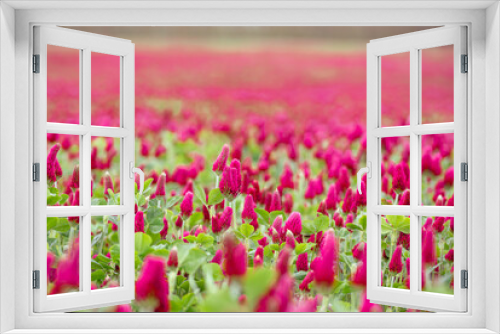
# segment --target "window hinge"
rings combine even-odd
[[[40,289],[40,271],[38,270],[34,270],[33,273],[33,286],[32,284],[33,289]]]
[[[461,270],[461,288],[463,289],[467,289],[468,287],[468,271],[466,270]]]
[[[461,73],[468,73],[468,55],[463,54],[462,56],[461,54]]]
[[[40,73],[40,55],[38,54],[34,54],[33,57],[33,73]]]
[[[40,180],[40,163],[34,163],[33,166],[33,175],[32,180],[35,182],[39,182]]]
[[[466,163],[461,163],[461,181],[468,181],[468,164]]]

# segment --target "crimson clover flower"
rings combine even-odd
[[[291,253],[293,249],[294,248],[285,247],[279,254],[276,263],[276,272],[277,270],[279,276],[287,275],[288,274],[290,258],[291,258]]]
[[[241,215],[242,220],[246,222],[246,223],[250,223],[256,220],[257,220],[257,215],[254,210],[255,206],[252,195],[247,195],[245,199],[243,209]]]
[[[343,204],[342,205],[342,209],[344,213],[347,213],[351,211],[351,209],[353,201],[353,193],[351,188],[348,188],[346,191],[344,198]]]
[[[236,168],[228,167],[226,166],[223,171],[219,184],[219,188],[221,192],[228,201],[231,202],[237,197],[241,190],[241,175]]]
[[[228,276],[233,277],[240,277],[246,275],[247,265],[247,251],[244,244],[237,244],[234,236],[230,234],[225,237],[223,242],[224,246],[223,255],[224,259],[223,263],[224,271]]]
[[[289,164],[286,164],[284,168],[283,172],[280,178],[280,182],[283,189],[287,188],[292,189],[294,189],[293,172]]]
[[[285,229],[290,231],[296,236],[300,235],[302,231],[302,223],[301,216],[299,212],[293,212],[288,218],[285,223]]]
[[[58,143],[52,147],[47,157],[47,179],[52,182],[56,182],[57,180],[58,169],[57,167],[58,165],[60,170],[60,166],[57,160],[57,154],[61,148],[61,145]]]
[[[137,300],[144,300],[151,299],[155,300],[155,312],[169,312],[169,303],[168,299],[169,289],[168,283],[165,276],[165,260],[161,257],[157,256],[147,255],[144,262],[141,272],[136,282],[135,296]]]
[[[314,272],[314,280],[318,286],[329,287],[333,286],[335,276],[334,267],[336,263],[338,254],[337,253],[337,247],[334,232],[330,228],[326,233],[320,249],[320,255],[314,259],[311,263],[311,268]]]
[[[175,225],[177,228],[181,228],[183,225],[183,221],[181,215],[178,215],[176,221],[175,220]]]
[[[279,211],[282,209],[281,200],[281,196],[277,189],[272,195],[271,200],[270,208],[269,210],[270,212],[275,211]]]
[[[109,190],[111,190],[114,194],[114,188],[113,181],[109,172],[106,172],[104,176],[103,177],[104,195],[107,196],[109,196]]]
[[[73,189],[79,188],[79,165],[76,165],[74,169],[70,183],[70,187],[75,188]]]
[[[254,267],[259,267],[263,265],[264,254],[264,250],[263,247],[259,246],[255,251],[253,263]]]
[[[439,233],[443,231],[444,229],[444,221],[445,223],[444,217],[436,217],[432,225],[433,230]]]
[[[295,240],[293,234],[290,230],[287,230],[286,235],[286,246],[290,248],[290,249],[294,249],[295,247]]]
[[[309,284],[313,282],[314,280],[314,270],[313,272],[312,270],[308,272],[302,282],[301,283],[300,282],[299,289],[303,291],[308,292],[310,291]]]
[[[223,253],[221,249],[218,249],[215,254],[211,261],[211,263],[216,263],[220,265],[222,264],[223,258]]]
[[[220,232],[222,230],[222,226],[220,223],[219,217],[217,215],[213,215],[212,217],[211,226],[212,232],[216,234]]]
[[[287,193],[286,195],[285,193],[283,207],[284,212],[289,214],[292,212],[294,203],[293,198],[293,197],[291,194]]]
[[[334,184],[331,184],[328,189],[327,196],[325,202],[326,210],[334,211],[337,207],[337,195],[336,188]]]
[[[183,219],[184,220],[190,217],[193,211],[193,201],[194,197],[192,192],[188,192],[184,197],[184,198],[180,205],[181,214]]]
[[[434,232],[432,228],[423,231],[422,240],[422,257],[423,263],[427,264],[434,265],[436,261],[436,253],[434,237]]]
[[[228,228],[231,227],[233,214],[233,211],[231,207],[225,207],[219,218],[219,223],[224,230],[230,229]]]
[[[226,143],[222,148],[222,150],[213,164],[212,171],[219,175],[221,174],[226,166],[227,161],[229,154],[229,147]]]
[[[308,266],[308,253],[306,252],[299,254],[296,261],[296,267],[297,271],[306,271],[309,269]]]
[[[160,232],[161,239],[166,239],[167,234],[168,236],[168,231],[169,227],[168,226],[168,222],[166,218],[164,216],[163,221],[164,226],[163,228]]]
[[[394,251],[391,258],[389,265],[389,270],[394,273],[399,273],[401,272],[403,268],[402,255],[402,245],[398,245]]]
[[[157,182],[156,189],[154,195],[157,196],[165,196],[166,194],[166,174],[164,173],[162,173],[159,178]]]
[[[143,232],[144,234],[144,226],[145,228],[144,219],[144,214],[142,211],[138,211],[135,216],[135,232]]]
[[[177,247],[173,246],[175,247],[172,248],[167,261],[167,267],[172,268],[177,268],[178,266],[178,254]]]
[[[399,193],[405,190],[407,185],[405,171],[404,173],[404,168],[402,164],[398,164],[395,168],[394,174],[393,175],[393,179],[392,186],[394,190],[395,191]]]
[[[70,246],[67,254],[61,259],[57,265],[57,270],[55,282],[53,289],[50,292],[50,294],[58,294],[66,291],[72,288],[79,288],[79,239],[75,239]]]
[[[352,249],[352,254],[354,258],[360,261],[365,261],[366,259],[366,243],[364,242],[358,242]]]

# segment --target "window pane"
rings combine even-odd
[[[381,122],[382,126],[392,126],[409,125],[410,103],[410,53],[406,52],[398,54],[382,56],[381,59]]]
[[[107,137],[92,137],[91,146],[92,195],[91,205],[120,205],[120,139]]]
[[[422,92],[421,101],[422,123],[454,122],[454,62],[453,45],[445,46],[421,50],[421,86]]]
[[[381,138],[381,155],[382,159],[381,168],[381,204],[386,205],[410,205],[410,137],[404,137],[393,137]]]
[[[76,124],[80,124],[79,107],[80,54],[80,50],[51,45],[47,45],[47,122],[54,122]]]
[[[421,136],[422,146],[422,205],[454,206],[454,203],[454,146],[454,134],[437,134],[433,135],[425,135]]]
[[[76,135],[49,134],[47,136],[47,185],[48,189],[47,196],[47,206],[59,206],[63,205],[68,206],[79,206],[81,202],[81,196],[79,188],[80,173],[79,162],[79,141],[80,137]]]
[[[121,216],[93,216],[91,220],[92,259],[91,262],[91,273],[92,289],[116,287],[120,286],[120,234]]]
[[[410,257],[410,218],[406,216],[392,216],[381,216],[380,220],[381,228],[381,261],[382,277],[381,286],[390,288],[409,289],[410,285],[409,273]]]
[[[66,217],[62,218],[52,217],[47,217],[47,294],[51,295],[79,291],[79,268],[80,264],[79,257],[79,227],[80,217]]]
[[[92,104],[91,125],[106,126],[120,127],[120,57],[116,56],[92,52],[91,57],[91,94]]]
[[[451,217],[421,217],[422,231],[422,283],[421,290],[424,291],[448,294],[453,294],[454,252],[454,219]]]

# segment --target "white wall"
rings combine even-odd
[[[492,224],[487,224],[486,239],[487,248],[491,251],[485,254],[486,268],[486,301],[488,306],[486,310],[486,327],[495,332],[500,332],[500,287],[497,282],[500,274],[500,246],[498,241],[500,234],[500,174],[499,170],[500,164],[500,57],[500,8],[498,2],[487,9],[486,18],[486,71],[495,75],[486,76],[486,145],[485,149],[486,155],[485,169],[487,180],[485,189],[486,193],[486,220]]]
[[[14,167],[15,159],[14,138],[15,121],[14,106],[15,88],[14,84],[15,58],[15,10],[4,3],[0,3],[0,41],[1,45],[0,52],[0,167],[0,270],[0,333],[14,328],[14,294],[15,289],[14,272],[14,257],[5,254],[13,254],[14,250],[15,212],[14,198],[15,186]]]

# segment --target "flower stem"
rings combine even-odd
[[[328,311],[329,299],[329,295],[323,296],[322,305],[320,309],[320,312],[326,312]]]

